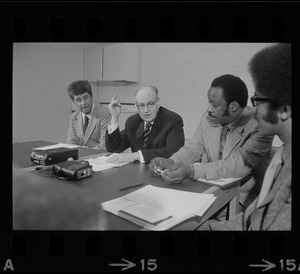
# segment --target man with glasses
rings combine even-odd
[[[261,135],[266,136],[277,135],[284,144],[279,148],[273,157],[265,173],[261,190],[257,198],[246,210],[245,213],[237,214],[233,220],[220,222],[210,221],[201,226],[199,230],[291,230],[291,207],[292,191],[291,187],[292,175],[291,153],[292,141],[292,117],[291,94],[291,44],[275,44],[260,51],[254,55],[249,64],[249,69],[255,85],[255,94],[251,99],[252,103],[256,108],[255,117],[258,122],[259,131]]]
[[[252,172],[252,178],[241,186],[240,195],[240,202],[241,206],[239,210],[244,210],[246,206],[252,202],[259,193],[262,181],[262,177],[269,162],[273,137],[263,137],[258,131],[257,121],[253,118],[254,112],[252,108],[247,106],[248,92],[246,85],[240,78],[233,75],[226,74],[216,78],[212,81],[211,86],[208,91],[208,98],[209,106],[207,110],[203,115],[192,139],[188,142],[177,152],[168,159],[162,158],[154,158],[149,165],[150,174],[161,175],[163,180],[169,184],[180,183],[184,178],[197,179],[205,179],[209,180],[213,179],[242,177]],[[226,209],[221,209],[221,214],[217,213],[219,219],[225,217]]]
[[[153,86],[146,86],[138,89],[135,93],[135,103],[139,113],[128,118],[125,124],[125,129],[120,132],[118,123],[121,112],[121,103],[115,94],[108,107],[111,113],[112,117],[106,136],[106,145],[107,151],[119,153],[131,147],[132,153],[123,153],[109,159],[108,161],[119,162],[132,162],[137,160],[143,163],[149,163],[155,157],[169,157],[184,145],[184,140],[183,121],[180,115],[165,108],[159,105],[158,89]]]

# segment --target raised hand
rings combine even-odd
[[[108,107],[112,116],[112,124],[117,123],[119,119],[119,117],[121,113],[121,103],[120,99],[117,98],[117,94],[115,94],[112,98],[112,99]]]

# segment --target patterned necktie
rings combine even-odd
[[[149,137],[149,136],[151,129],[151,125],[150,123],[146,123],[146,124],[143,134],[143,148],[147,147],[146,146],[146,143]]]
[[[89,123],[89,117],[88,119],[87,115],[83,116],[85,117],[84,120],[83,131],[85,135],[85,133]]]
[[[270,190],[273,183],[277,176],[280,169],[280,167],[282,164],[282,153],[283,147],[281,147],[275,154],[272,159],[270,164],[265,173],[263,182],[262,186],[258,199],[256,207],[257,207],[263,202]]]
[[[221,134],[220,143],[219,158],[220,159],[222,159],[222,156],[226,140],[226,137],[229,130],[229,127],[227,126],[223,126]]]

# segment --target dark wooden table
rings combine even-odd
[[[72,182],[79,188],[85,188],[91,190],[92,195],[96,196],[100,203],[117,198],[143,187],[148,184],[155,186],[199,193],[211,193],[218,197],[214,203],[206,212],[202,217],[196,216],[183,222],[172,228],[172,230],[194,230],[221,208],[225,205],[229,203],[230,219],[234,216],[237,205],[239,189],[239,183],[231,186],[226,189],[222,189],[218,187],[208,185],[192,180],[184,180],[182,184],[170,185],[166,184],[160,177],[152,176],[148,170],[148,165],[142,164],[135,162],[116,168],[105,170],[98,172],[93,172],[92,176],[78,181]],[[34,166],[30,160],[30,154],[33,148],[54,144],[56,143],[42,141],[33,141],[13,144],[13,163],[25,172],[31,172],[36,176],[40,176],[41,180],[51,182],[52,178],[44,177],[39,175],[34,172]],[[143,228],[127,220],[113,214],[105,212],[108,222],[110,230],[143,230]],[[79,147],[79,159],[87,158],[100,155],[101,151]],[[143,186],[120,191],[121,188],[142,182],[146,183]],[[63,181],[60,183],[71,183]]]

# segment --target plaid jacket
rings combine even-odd
[[[86,146],[90,148],[106,150],[105,145],[105,136],[107,127],[111,119],[111,115],[109,110],[107,106],[104,106],[97,102],[94,102],[94,108],[87,128],[85,134],[83,134],[83,119],[82,114],[78,109],[70,115],[70,120],[69,124],[68,133],[67,144],[74,144],[82,146]]]

